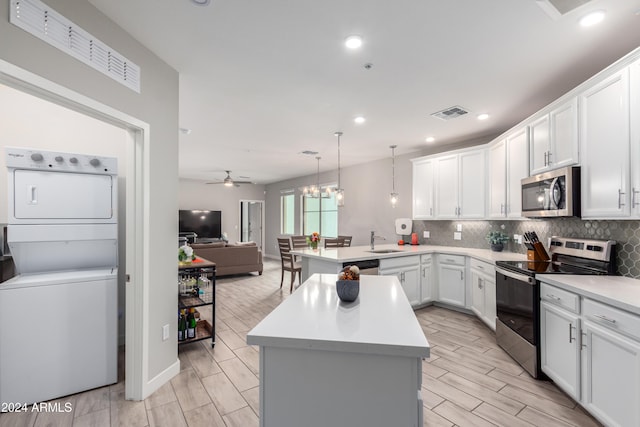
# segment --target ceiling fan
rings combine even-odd
[[[230,173],[232,171],[226,170],[225,171],[227,175],[224,179],[224,180],[216,182],[208,182],[205,184],[223,184],[228,187],[230,187],[234,186],[239,187],[240,184],[253,184],[253,182],[249,181],[241,181],[235,180],[231,178]],[[244,177],[242,178],[246,178],[248,177]]]

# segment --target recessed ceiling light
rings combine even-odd
[[[362,116],[358,116],[354,118],[354,122],[357,124],[361,124],[365,122],[367,120]]]
[[[583,27],[589,27],[597,24],[603,21],[605,16],[605,11],[601,10],[598,10],[583,16],[579,21],[580,25]]]
[[[210,4],[210,0],[191,0],[195,5],[202,6],[206,6]]]
[[[485,113],[480,113],[482,114],[478,114],[477,117],[478,120],[485,120],[489,118],[489,114]]]
[[[351,35],[345,39],[345,46],[350,49],[356,49],[361,47],[363,42],[362,37],[358,35]]]
[[[428,143],[434,142],[435,140],[435,138],[431,136],[427,137],[425,141]]]

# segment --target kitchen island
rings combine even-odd
[[[421,426],[423,404],[420,392],[422,376],[421,359],[429,356],[430,346],[396,277],[383,276],[361,276],[359,297],[352,303],[343,303],[338,299],[335,289],[336,274],[314,274],[307,280],[287,299],[247,334],[247,344],[260,346],[260,423],[261,427],[390,426]]]

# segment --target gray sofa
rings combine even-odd
[[[261,275],[263,271],[262,253],[255,243],[229,244],[222,242],[217,242],[213,243],[194,243],[190,245],[194,250],[194,252],[197,256],[216,263],[216,276],[222,276],[236,274],[256,272]]]

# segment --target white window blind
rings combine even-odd
[[[24,30],[92,67],[138,93],[140,93],[140,67],[123,56],[39,0],[10,0],[10,22],[20,28]]]

